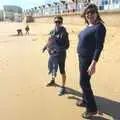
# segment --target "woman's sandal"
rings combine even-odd
[[[96,112],[89,112],[85,111],[82,115],[83,118],[87,119],[91,119],[93,115],[96,115],[98,113]]]

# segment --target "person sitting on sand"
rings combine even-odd
[[[17,29],[18,36],[21,35],[23,35],[22,30],[23,29]]]

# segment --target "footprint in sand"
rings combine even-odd
[[[6,70],[5,69],[8,65],[8,59],[3,57],[1,58],[0,59],[0,71]]]
[[[32,41],[37,41],[37,38],[33,38]]]
[[[16,93],[16,96],[20,96],[20,93]]]
[[[33,94],[36,90],[37,88],[29,86],[28,87],[24,89],[22,87],[17,93],[16,91],[16,96],[19,96],[29,94]]]

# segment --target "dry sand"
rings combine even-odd
[[[83,26],[73,25],[66,25],[67,28],[70,35],[70,49],[68,50],[68,54],[66,62],[67,78],[67,84],[68,90],[70,94],[64,96],[58,97],[57,92],[59,91],[59,87],[46,88],[45,85],[49,80],[47,68],[47,62],[48,56],[47,51],[44,55],[40,52],[47,39],[47,35],[49,31],[53,26],[52,24],[45,24],[36,23],[30,24],[31,32],[29,36],[24,35],[22,36],[16,36],[16,28],[20,28],[24,29],[25,25],[24,23],[9,23],[0,23],[0,76],[0,120],[85,120],[81,117],[81,113],[84,112],[84,108],[77,107],[75,104],[76,103],[76,99],[81,98],[81,90],[79,87],[79,76],[78,61],[76,52],[77,42],[77,35],[79,31],[83,28]],[[120,27],[111,26],[107,26],[107,34],[104,51],[102,53],[101,57],[97,66],[97,70],[91,81],[94,92],[98,106],[99,110],[104,114],[95,116],[92,120],[120,120],[120,58]],[[58,71],[58,76],[56,82],[61,85],[61,77]]]

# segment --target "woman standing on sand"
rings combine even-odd
[[[61,89],[59,93],[59,97],[60,96],[65,94],[65,88],[66,78],[65,65],[66,55],[66,51],[69,47],[69,39],[68,34],[65,27],[61,24],[63,24],[63,20],[62,16],[56,16],[54,19],[55,27],[50,33],[50,40],[49,38],[48,42],[43,49],[43,53],[48,47],[49,55],[50,55],[49,57],[48,64],[49,74],[51,74],[51,80],[48,82],[47,87],[55,85],[55,80],[57,73],[57,72],[58,66],[62,77],[62,85]]]
[[[86,28],[85,28],[80,32],[78,37],[79,39],[77,50],[79,61],[80,79],[80,85],[82,89],[83,93],[83,97],[82,101],[78,100],[76,104],[79,106],[86,107],[86,110],[82,115],[83,118],[91,118],[93,114],[94,115],[97,114],[97,107],[95,101],[95,100],[92,89],[91,88],[90,80],[91,76],[95,73],[96,67],[96,65],[100,56],[101,51],[102,51],[106,34],[106,29],[103,23],[104,23],[99,14],[97,6],[94,4],[89,4],[84,11],[82,16],[87,24]]]

